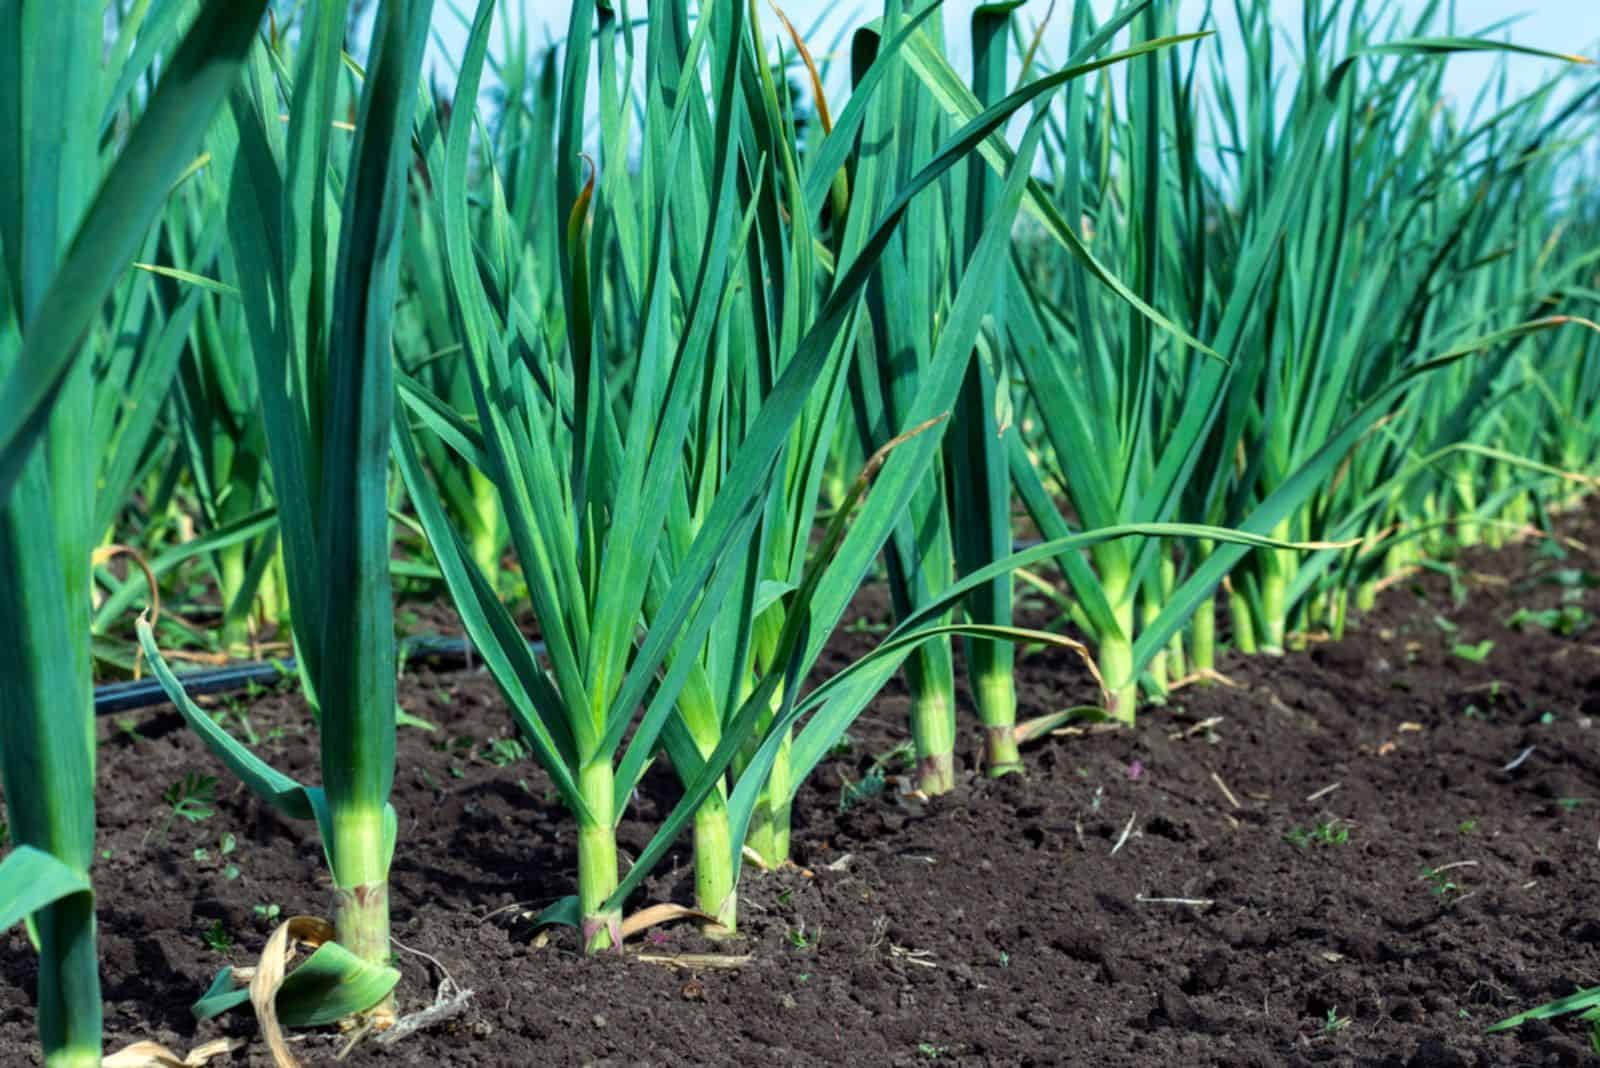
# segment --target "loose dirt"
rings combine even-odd
[[[892,767],[879,794],[857,787],[904,737],[905,691],[886,691],[797,799],[794,869],[744,877],[741,939],[709,943],[690,925],[656,929],[618,956],[584,960],[574,931],[534,935],[527,916],[574,887],[574,833],[541,772],[504,752],[510,722],[484,674],[408,669],[401,700],[439,730],[402,729],[394,800],[401,826],[392,890],[402,1014],[427,1006],[446,977],[475,993],[465,1014],[393,1046],[360,1043],[343,1063],[453,1066],[839,1064],[1378,1066],[1399,1068],[1579,1064],[1591,1057],[1581,1023],[1530,1024],[1514,1035],[1485,1035],[1492,1021],[1600,981],[1600,922],[1592,898],[1600,868],[1600,627],[1564,636],[1537,625],[1506,626],[1516,609],[1599,608],[1600,519],[1595,507],[1560,524],[1570,543],[1561,560],[1532,540],[1396,583],[1344,639],[1280,658],[1225,658],[1226,683],[1183,687],[1133,729],[1054,735],[1026,750],[1027,775],[992,781],[975,774],[976,732],[963,737],[964,776],[953,795],[925,801],[901,793]],[[222,964],[247,965],[278,915],[325,912],[330,893],[314,828],[281,821],[236,785],[167,707],[102,724],[97,870],[109,1047],[146,1036],[183,1049],[221,1033],[254,1036],[248,1016],[196,1027],[187,1008]],[[316,779],[315,732],[297,695],[271,694],[215,706],[277,766],[305,781]],[[20,929],[0,937],[0,1065],[34,1065],[34,958]],[[1069,654],[1045,651],[1019,661],[1021,714],[1036,715],[1093,699],[1087,673]],[[670,779],[652,774],[620,831],[624,850],[634,854],[673,798]],[[162,794],[190,773],[216,776],[214,815],[196,822],[172,817]],[[870,646],[887,615],[882,593],[868,589],[832,653],[839,661]],[[688,901],[693,886],[684,842],[635,902]],[[293,1046],[307,1064],[329,1064],[346,1039],[329,1031],[300,1037]],[[223,1064],[268,1065],[255,1040]],[[715,967],[689,954],[748,957],[736,968]],[[1457,652],[1489,641],[1481,663]]]

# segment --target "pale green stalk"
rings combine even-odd
[[[39,957],[35,1005],[46,1068],[86,1068],[100,1064],[102,1011],[89,869],[94,853],[94,734],[90,634],[82,615],[90,608],[90,552],[105,528],[96,518],[120,506],[145,445],[140,433],[127,433],[121,456],[112,456],[111,419],[97,419],[93,353],[105,351],[103,304],[131,307],[126,270],[233,80],[263,5],[258,2],[224,14],[219,3],[201,9],[180,44],[173,23],[149,27],[151,60],[162,55],[162,76],[149,96],[137,100],[111,88],[121,65],[100,68],[101,11],[0,4],[0,138],[8,147],[0,172],[0,571],[0,622],[10,636],[0,650],[0,774],[15,848],[0,863],[0,927],[26,921]],[[100,158],[101,111],[126,107],[136,117],[125,139],[113,139]],[[118,484],[96,487],[97,465],[105,461]],[[101,440],[85,440],[87,427]]]

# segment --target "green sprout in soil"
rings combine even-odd
[[[1337,1006],[1328,1008],[1323,1025],[1323,1034],[1329,1036],[1336,1035],[1349,1027],[1351,1021],[1349,1017],[1342,1017],[1337,1014]]]
[[[1541,577],[1541,582],[1562,586],[1564,594],[1580,593],[1588,589],[1600,589],[1600,573],[1574,568],[1566,568],[1553,571]]]
[[[213,806],[217,781],[215,777],[188,772],[183,779],[174,783],[163,792],[162,798],[170,808],[157,834],[164,838],[169,832],[174,822],[180,818],[190,823],[200,823],[214,816]]]
[[[847,812],[857,805],[880,796],[886,788],[887,779],[881,766],[874,764],[858,782],[845,784],[840,794],[839,809],[841,813]]]
[[[1594,624],[1594,617],[1581,606],[1574,604],[1565,604],[1561,608],[1538,611],[1519,609],[1504,622],[1507,627],[1520,630],[1533,626],[1537,626],[1563,637],[1572,637],[1589,629]]]
[[[219,863],[236,851],[238,839],[231,833],[223,833],[218,844],[216,857]],[[239,877],[241,871],[235,863],[223,863],[220,872],[226,880],[232,881]],[[192,854],[197,864],[206,864],[212,860],[211,851],[204,847],[197,847]]]
[[[1451,895],[1459,892],[1459,886],[1449,879],[1444,868],[1439,869],[1424,867],[1421,878],[1428,883],[1431,891],[1442,900],[1448,900]]]
[[[521,760],[527,755],[527,748],[516,738],[497,738],[492,740],[482,754],[483,758],[496,767],[504,768]]]
[[[820,932],[809,932],[802,920],[796,927],[788,929],[785,936],[791,947],[797,950],[815,950],[820,942]]]
[[[1559,540],[1553,537],[1547,537],[1539,541],[1536,553],[1542,558],[1557,560],[1565,560],[1568,554],[1564,548],[1560,545]]]
[[[1348,826],[1340,826],[1336,820],[1324,820],[1308,830],[1296,825],[1283,835],[1283,840],[1299,848],[1303,849],[1313,844],[1324,845],[1343,845],[1349,841],[1350,834]]]
[[[909,742],[900,745],[875,758],[861,780],[853,784],[846,782],[841,792],[839,811],[843,813],[865,801],[873,799],[883,794],[888,784],[887,769],[892,766],[909,766],[915,756],[914,746]]]
[[[171,808],[171,818],[181,818],[188,822],[198,823],[208,819],[214,814],[213,804],[217,782],[216,777],[190,772],[180,781],[171,785],[163,794],[163,799]]]
[[[1468,835],[1474,832],[1477,826],[1477,821],[1474,819],[1469,819],[1461,822],[1458,826],[1458,833],[1462,835]]]
[[[1456,643],[1452,649],[1453,655],[1461,659],[1474,663],[1482,664],[1486,661],[1495,644],[1493,640],[1486,639],[1475,644],[1469,643]]]
[[[221,921],[217,919],[201,936],[203,943],[210,949],[218,953],[227,953],[233,948],[235,941],[231,934],[227,931]]]
[[[230,698],[227,703],[217,709],[216,722],[248,745],[254,747],[259,745],[262,739],[254,728],[253,724],[244,707],[237,699]],[[230,731],[227,724],[231,720],[238,724],[236,729]]]

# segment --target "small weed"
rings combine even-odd
[[[173,783],[161,796],[168,806],[169,810],[159,830],[159,834],[162,838],[169,832],[173,823],[180,818],[190,823],[199,823],[213,817],[217,781],[215,777],[188,772],[181,781]]]
[[[1576,810],[1587,799],[1580,797],[1562,797],[1557,799],[1556,803],[1565,811],[1570,813]]]
[[[521,760],[528,755],[528,750],[521,741],[515,738],[495,738],[480,754],[485,760],[497,767],[504,768]]]
[[[790,887],[781,891],[776,897],[776,903],[782,907],[787,907],[792,904],[794,893],[794,889]]]
[[[1009,968],[1010,957],[1008,952],[1003,950],[999,953],[998,962],[999,967],[1004,968]]]
[[[1469,819],[1461,822],[1458,827],[1458,833],[1462,835],[1468,835],[1474,832],[1477,826],[1477,821],[1474,819]]]
[[[1340,1017],[1337,1013],[1337,1006],[1328,1008],[1323,1025],[1323,1034],[1330,1036],[1336,1035],[1350,1026],[1351,1021],[1349,1017]]]
[[[217,919],[201,936],[203,943],[211,950],[218,953],[226,953],[232,949],[235,943],[234,939],[224,926],[221,921]]]
[[[1490,638],[1474,644],[1468,643],[1456,643],[1452,649],[1453,655],[1461,659],[1480,664],[1486,661],[1495,644]]]
[[[1570,637],[1589,629],[1594,624],[1594,617],[1580,606],[1575,604],[1565,604],[1561,608],[1541,611],[1531,611],[1527,609],[1519,609],[1505,621],[1507,627],[1521,629],[1531,626],[1537,626],[1564,637]]]
[[[1339,826],[1336,821],[1328,820],[1319,823],[1309,830],[1304,829],[1297,825],[1283,835],[1283,840],[1299,848],[1303,849],[1313,844],[1326,845],[1343,845],[1349,841],[1349,827]]]
[[[820,932],[808,932],[803,920],[796,927],[788,929],[785,937],[793,949],[800,950],[815,950],[820,942]]]
[[[915,750],[914,743],[907,741],[875,758],[874,765],[881,768],[896,766],[907,768],[913,767],[915,763]]]
[[[199,823],[212,817],[217,781],[216,777],[190,772],[180,781],[170,786],[163,794],[163,800],[171,807],[173,818],[181,818],[188,822]]]
[[[224,833],[220,838],[215,858],[220,862],[233,853],[237,847],[236,837],[231,833]],[[221,865],[220,872],[227,881],[237,880],[241,872],[236,864],[226,863]],[[212,860],[212,854],[204,847],[197,847],[192,855],[197,863],[206,863]]]
[[[273,903],[255,904],[253,911],[258,918],[270,924],[278,919],[281,913],[280,905]]]
[[[137,720],[131,716],[118,717],[114,722],[118,731],[131,742],[139,742],[144,740],[137,730]]]
[[[853,783],[846,782],[841,792],[838,810],[842,813],[847,812],[860,803],[876,798],[884,792],[887,782],[883,769],[877,765],[872,765],[860,781]]]
[[[1428,883],[1432,893],[1442,899],[1448,899],[1450,895],[1457,893],[1459,889],[1458,885],[1448,878],[1447,873],[1443,870],[1424,867],[1422,873],[1422,879]]]
[[[242,704],[238,703],[236,699],[231,699],[216,711],[216,722],[227,731],[230,718],[237,724],[237,730],[229,731],[248,745],[254,747],[259,745],[262,739],[255,729]]]
[[[875,758],[860,781],[853,784],[846,782],[841,792],[839,812],[846,812],[861,802],[873,799],[883,794],[887,786],[887,769],[894,766],[911,767],[915,761],[915,750],[912,743],[906,742]]]
[[[941,1056],[949,1051],[949,1047],[936,1045],[928,1042],[923,1042],[918,1044],[917,1049],[920,1054],[930,1059],[937,1059]]]
[[[1600,588],[1600,573],[1571,568],[1557,569],[1541,577],[1542,582],[1561,586],[1567,592]]]

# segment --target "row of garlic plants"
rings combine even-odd
[[[428,0],[386,0],[356,35],[349,4],[331,0],[260,28],[234,5],[116,3],[104,54],[30,6],[0,5],[26,36],[0,37],[5,129],[24,148],[3,182],[0,449],[2,620],[23,639],[0,653],[0,773],[17,846],[0,866],[0,923],[27,922],[41,957],[40,1032],[49,1065],[99,1062],[92,889],[93,659],[128,665],[106,638],[144,597],[145,581],[105,566],[118,541],[140,541],[155,583],[201,568],[221,597],[221,644],[238,652],[263,620],[291,638],[323,748],[321,786],[304,786],[272,768],[186,697],[159,648],[181,624],[140,621],[140,648],[200,738],[270,806],[318,825],[335,889],[329,935],[278,996],[285,1024],[393,1018],[386,882],[399,837],[389,802],[395,739],[393,581],[422,579],[447,589],[524,739],[578,825],[578,887],[542,919],[577,926],[590,953],[621,946],[629,897],[683,832],[693,834],[696,910],[711,933],[735,932],[742,864],[782,864],[795,792],[861,711],[897,671],[910,687],[918,786],[931,795],[956,788],[956,663],[967,664],[988,774],[1019,770],[1014,645],[1053,641],[1088,653],[1106,714],[1131,722],[1141,701],[1216,665],[1220,590],[1237,649],[1280,652],[1309,628],[1339,628],[1390,574],[1453,545],[1500,538],[1568,498],[1600,462],[1600,382],[1583,316],[1595,295],[1587,227],[1567,229],[1577,139],[1596,89],[1511,96],[1501,80],[1464,110],[1444,100],[1441,68],[1451,52],[1522,49],[1435,30],[1436,4],[1405,28],[1335,3],[1306,4],[1303,63],[1286,77],[1264,1],[1238,6],[1249,57],[1243,85],[1230,83],[1209,26],[1181,27],[1171,0],[1125,3],[1103,23],[1075,4],[1065,56],[1052,57],[1012,3],[984,5],[961,27],[934,5],[890,0],[849,38],[849,95],[829,101],[830,59],[756,4],[574,2],[561,46],[541,55],[494,0],[479,2],[448,95],[422,86]],[[804,687],[857,589],[882,566],[896,625],[870,654],[810,690]],[[661,756],[683,795],[626,870],[615,839],[625,800]],[[1078,639],[1012,625],[1016,574],[1051,590]],[[33,48],[85,73],[78,94],[41,92]],[[223,980],[197,1006],[208,1015],[248,999]],[[945,41],[970,32],[973,70],[956,72]],[[1013,552],[1019,506],[1047,540]],[[538,623],[537,654],[515,621],[524,610]]]

